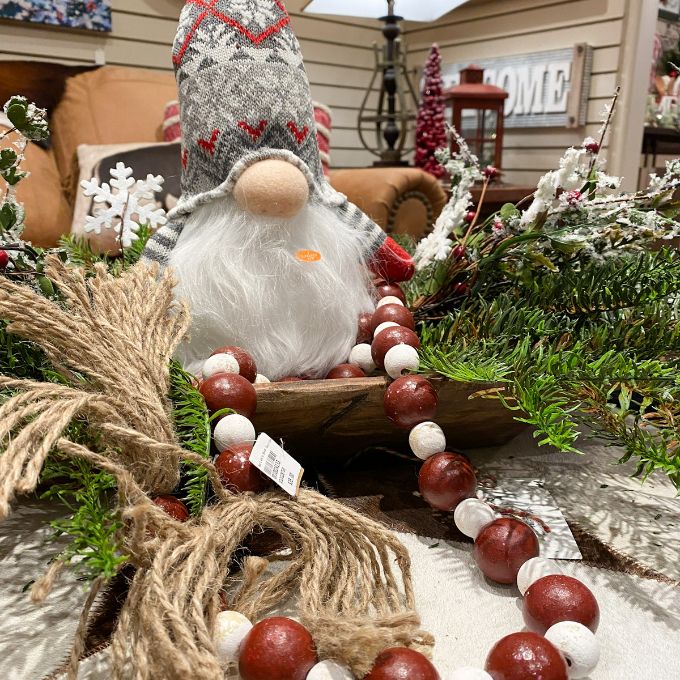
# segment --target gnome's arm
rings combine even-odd
[[[388,236],[384,240],[380,246],[374,253],[368,263],[368,267],[373,273],[391,283],[399,282],[408,280],[412,278],[415,272],[415,268],[413,259],[408,252],[398,245],[392,238]]]

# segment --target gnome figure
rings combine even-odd
[[[252,354],[261,372],[272,380],[288,375],[322,378],[332,366],[345,362],[356,339],[358,315],[373,309],[371,273],[395,282],[413,275],[412,259],[356,206],[330,187],[322,174],[309,85],[298,43],[290,27],[290,19],[281,0],[188,0],[182,12],[173,52],[181,111],[182,143],[182,195],[166,225],[151,238],[144,259],[172,267],[178,280],[176,295],[189,303],[193,326],[177,357],[189,371],[197,372],[213,350],[221,345],[239,345]]]

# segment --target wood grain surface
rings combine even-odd
[[[360,450],[370,446],[408,447],[408,432],[397,428],[384,416],[383,395],[388,382],[384,377],[354,379],[276,383],[257,385],[258,404],[255,425],[257,432],[265,432],[276,440],[283,439],[287,449],[296,456],[311,459],[328,456],[350,456]],[[477,397],[470,399],[471,395],[493,387],[487,384],[467,384],[432,378],[432,382],[439,395],[438,422],[445,431],[450,447],[475,448],[498,445],[508,441],[524,429],[524,425],[513,420],[512,414],[495,399]]]

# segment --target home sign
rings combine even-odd
[[[505,105],[505,128],[542,127],[578,127],[585,124],[592,66],[592,48],[583,43],[567,48],[526,54],[475,60],[474,65],[484,68],[484,80],[507,91],[509,95]],[[470,62],[443,65],[442,70],[445,88],[458,84],[461,70],[468,66]]]

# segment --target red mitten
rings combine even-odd
[[[368,264],[370,271],[386,280],[390,283],[399,282],[411,279],[415,272],[415,267],[412,257],[389,236],[384,241],[380,247],[374,254]]]

